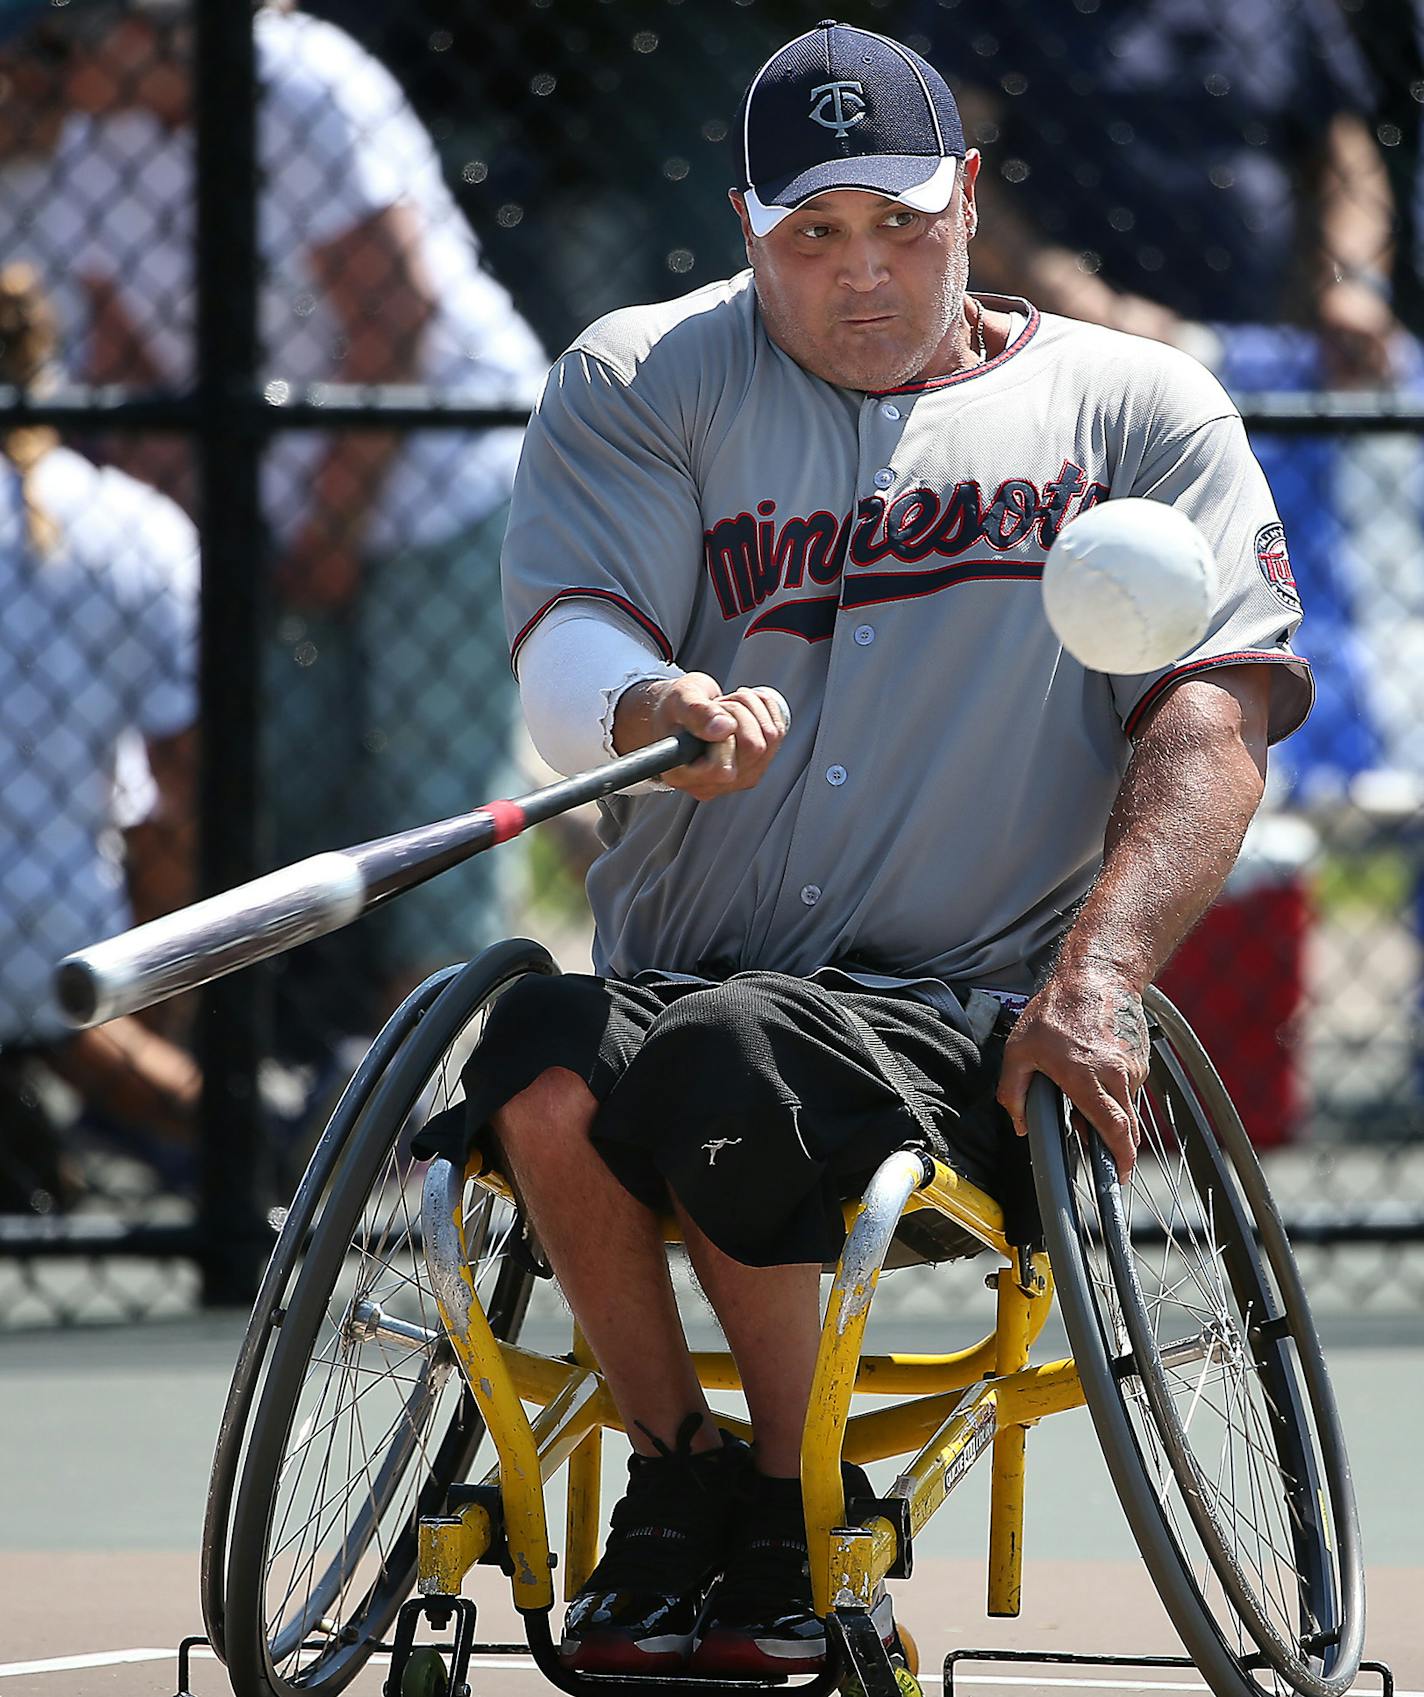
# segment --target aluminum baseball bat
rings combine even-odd
[[[87,1028],[138,1010],[344,927],[378,904],[524,831],[527,827],[691,761],[706,745],[685,730],[600,767],[565,779],[517,798],[493,801],[471,812],[341,850],[318,854],[64,957],[55,968],[56,997],[74,1027]]]

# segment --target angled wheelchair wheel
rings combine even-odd
[[[325,1168],[286,1254],[285,1299],[254,1316],[270,1333],[258,1386],[255,1372],[231,1470],[221,1644],[236,1697],[283,1697],[340,1691],[356,1676],[414,1586],[419,1518],[444,1510],[449,1486],[492,1464],[493,1449],[443,1331],[423,1260],[419,1210],[425,1168],[409,1154],[410,1139],[421,1124],[459,1099],[459,1072],[496,998],[524,974],[556,970],[540,946],[519,940],[497,946],[411,1000],[376,1044],[385,1059],[334,1149],[323,1139],[312,1162]],[[533,1279],[517,1248],[515,1211],[504,1198],[471,1185],[465,1212],[466,1245],[479,1294],[496,1336],[511,1341],[519,1332]],[[218,1531],[227,1509],[208,1513]]]
[[[1152,1035],[1152,1066],[1140,1106],[1144,1145],[1125,1186],[1104,1144],[1069,1132],[1064,1099],[1044,1080],[1035,1081],[1030,1103],[1030,1138],[1045,1237],[1068,1334],[1103,1454],[1146,1566],[1190,1655],[1218,1697],[1341,1697],[1358,1672],[1364,1633],[1363,1569],[1350,1471],[1323,1357],[1287,1236],[1244,1129],[1210,1062],[1181,1015],[1155,990],[1144,999]]]
[[[280,1227],[242,1343],[220,1425],[207,1496],[201,1556],[201,1593],[206,1635],[220,1658],[225,1655],[226,1571],[233,1493],[246,1444],[252,1408],[276,1334],[273,1314],[287,1307],[315,1222],[329,1196],[334,1175],[375,1088],[410,1035],[459,969],[453,966],[434,975],[410,994],[382,1029],[341,1094],[289,1206],[280,1214]]]

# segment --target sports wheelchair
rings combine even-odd
[[[1141,1556],[1188,1653],[1217,1697],[1342,1697],[1360,1666],[1364,1625],[1363,1572],[1350,1472],[1324,1362],[1286,1234],[1236,1112],[1185,1020],[1155,991],[1146,998],[1153,1059],[1141,1106],[1144,1149],[1126,1185],[1099,1140],[1070,1134],[1064,1098],[1040,1078],[1030,1094],[1031,1151],[1043,1242],[1010,1245],[999,1204],[932,1159],[906,1150],[885,1161],[847,1215],[849,1234],[829,1293],[801,1463],[814,1598],[827,1623],[828,1667],[798,1687],[806,1696],[917,1697],[913,1645],[893,1661],[868,1621],[877,1582],[910,1575],[915,1536],[980,1455],[991,1452],[988,1613],[1018,1614],[1027,1427],[1085,1403]],[[597,1559],[601,1434],[621,1422],[578,1329],[567,1354],[540,1355],[518,1341],[539,1263],[508,1184],[474,1155],[466,1171],[410,1157],[412,1131],[460,1102],[459,1074],[493,1002],[524,974],[558,971],[540,944],[514,939],[430,978],[391,1017],[345,1089],[285,1216],[240,1353],[216,1445],[203,1542],[202,1597],[207,1633],[239,1697],[329,1697],[351,1683],[377,1649],[391,1654],[386,1697],[467,1697],[476,1615],[461,1580],[478,1561],[503,1567],[539,1669],[572,1697],[633,1685],[729,1697],[756,1682],[576,1675],[558,1662],[550,1626],[556,1561],[566,1598],[582,1584]],[[996,1327],[976,1346],[949,1354],[861,1355],[871,1301],[903,1214],[935,1209],[996,1254]],[[884,1496],[847,1503],[839,1463],[903,1458]],[[567,1520],[561,1558],[551,1553],[543,1485],[567,1464]],[[1056,1294],[1073,1357],[1029,1364]],[[709,1390],[738,1388],[730,1356],[703,1352],[696,1361]],[[853,1392],[894,1400],[851,1415]]]

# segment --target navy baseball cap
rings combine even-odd
[[[965,145],[958,109],[946,82],[927,61],[900,43],[861,28],[827,20],[780,48],[754,76],[743,98],[738,123],[743,192],[753,233],[762,237],[801,203],[830,190],[857,189],[875,192],[924,212],[942,212],[950,203]]]

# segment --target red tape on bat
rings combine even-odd
[[[508,800],[498,800],[485,804],[483,810],[495,821],[494,843],[502,843],[520,834],[527,824],[525,810],[515,802]]]

